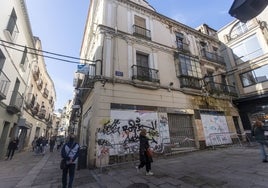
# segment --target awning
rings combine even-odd
[[[25,118],[20,118],[18,123],[18,127],[22,128],[29,129],[32,127],[32,124],[28,122],[27,122]]]

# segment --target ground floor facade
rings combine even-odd
[[[7,151],[8,145],[12,138],[18,137],[19,131],[20,130],[18,124],[19,115],[17,114],[11,114],[6,111],[6,105],[5,105],[2,103],[0,103],[0,158],[6,157],[5,156]]]
[[[4,158],[6,154],[9,142],[14,138],[18,138],[19,141],[18,146],[18,151],[20,151],[26,149],[31,148],[32,144],[32,142],[36,136],[37,137],[44,136],[48,138],[53,135],[52,134],[52,129],[48,127],[46,122],[32,116],[30,112],[24,111],[21,113],[11,114],[6,111],[6,109],[5,105],[1,104],[0,107],[0,158]]]
[[[148,135],[151,139],[150,144],[154,151],[159,153],[164,152],[177,152],[182,150],[197,149],[202,149],[212,145],[216,142],[221,144],[232,143],[232,135],[229,133],[236,133],[243,130],[238,111],[233,106],[230,100],[187,94],[182,91],[173,91],[162,89],[157,89],[153,90],[136,87],[132,85],[106,83],[104,87],[103,84],[97,82],[83,104],[81,117],[79,138],[81,143],[85,143],[88,147],[88,164],[95,166],[102,166],[109,163],[111,156],[125,155],[138,152],[139,146],[139,131],[144,128],[148,130]]]

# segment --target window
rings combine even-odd
[[[20,64],[20,65],[25,72],[25,70],[28,60],[27,55],[27,49],[25,46],[23,54]]]
[[[263,82],[268,81],[268,74],[267,69],[268,71],[268,65],[266,65],[264,66],[251,71],[244,73],[240,75],[240,78],[244,87],[250,86],[255,84]]]
[[[263,55],[263,52],[256,35],[253,35],[240,43],[235,47],[232,48],[234,56],[235,56],[236,62],[238,64],[240,64],[247,61],[251,60],[260,56]]]
[[[149,72],[149,64],[148,60],[149,60],[148,54],[145,54],[137,53],[136,57],[137,69],[137,74],[138,78],[140,77],[144,78],[148,78],[150,77]]]
[[[17,16],[13,7],[12,12],[13,13],[11,13],[7,27],[8,32],[9,30],[10,35],[14,37],[15,32],[17,32],[16,22],[17,20]]]
[[[1,50],[0,48],[0,71],[1,71],[4,65],[6,59],[2,51]]]
[[[176,33],[176,37],[177,47],[180,49],[184,48],[183,47],[183,41],[184,37],[182,33]]]
[[[134,80],[136,79],[142,81],[147,81],[157,83],[159,83],[158,72],[158,70],[156,69],[150,68],[149,59],[149,55],[141,52],[136,52],[136,64],[132,65],[132,79]]]
[[[245,23],[239,22],[232,28],[232,29],[230,33],[231,40],[232,39],[233,39],[244,33],[246,33],[249,29],[253,27],[254,25],[252,21],[250,21]]]
[[[201,70],[199,61],[198,60],[198,59],[192,57],[187,55],[181,54],[179,54],[180,71],[181,74],[185,76],[189,76],[198,78],[202,78]]]
[[[140,26],[138,27],[146,28],[146,20],[143,18],[139,16],[135,15],[135,25]]]
[[[142,37],[150,39],[151,38],[151,34],[150,30],[147,30],[146,27],[146,20],[143,18],[139,16],[135,15],[134,20],[134,24],[133,29],[134,27],[134,34],[139,36]]]

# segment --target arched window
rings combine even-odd
[[[246,33],[251,27],[252,29],[253,23],[250,21],[245,23],[240,22],[236,23],[232,29],[230,33],[230,38],[233,39],[243,34],[244,33]]]

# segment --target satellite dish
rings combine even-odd
[[[234,0],[234,1],[229,11],[229,13],[231,16],[236,18],[242,22],[244,22],[244,23],[251,19],[255,17],[263,11],[266,7],[268,3],[268,0]]]

